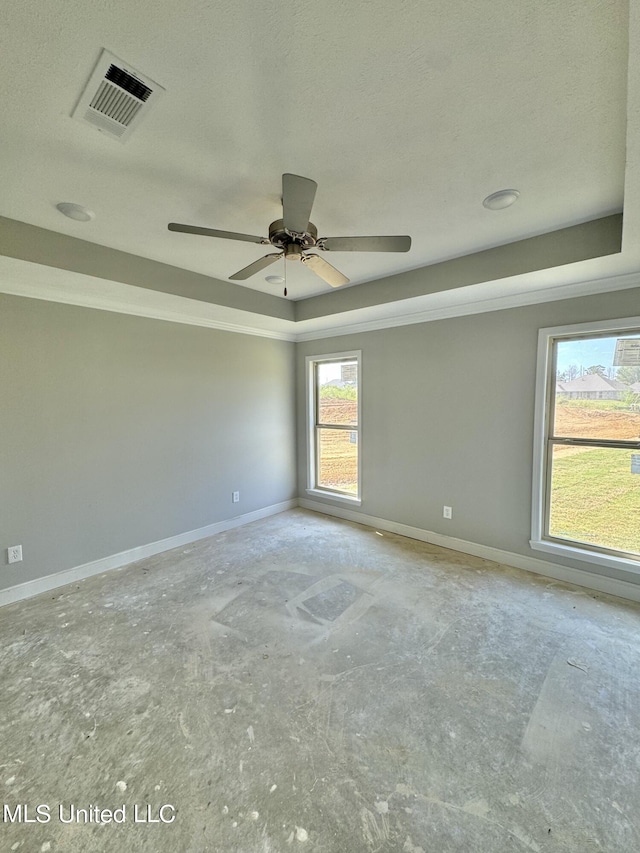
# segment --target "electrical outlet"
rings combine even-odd
[[[446,519],[452,519],[452,507],[448,506],[443,506],[443,517]]]
[[[15,546],[9,546],[7,550],[8,559],[8,563],[13,563],[18,562],[23,560],[22,551],[22,545],[17,545]]]
[[[232,503],[236,503],[240,501],[240,495],[239,491],[234,491],[232,494]]]

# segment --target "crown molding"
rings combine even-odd
[[[54,294],[42,288],[34,287],[28,292],[19,287],[13,288],[1,285],[0,293],[105,311],[182,324],[290,342],[296,342],[297,336],[291,333],[259,328],[258,326],[229,322],[213,318],[200,317],[173,309],[150,306],[133,305],[125,300],[104,300],[89,294],[86,299],[68,295]]]
[[[534,291],[528,291],[472,301],[471,292],[478,289],[478,285],[460,289],[449,293],[467,297],[467,301],[440,307],[369,320],[357,321],[339,326],[335,324],[324,329],[298,333],[295,337],[296,342],[302,342],[403,326],[527,306],[640,287],[640,271],[582,282],[575,282]],[[354,310],[352,314],[360,313]]]
[[[473,285],[444,292],[399,301],[381,306],[351,310],[340,315],[297,322],[201,302],[184,297],[137,288],[132,286],[2,256],[0,260],[0,291],[7,294],[147,318],[290,342],[303,342],[429,322],[640,287],[640,270],[623,274],[526,290],[487,297],[482,295],[493,283]],[[430,301],[440,303],[433,307],[426,307]]]
[[[4,256],[0,256],[0,293],[58,303],[154,319],[291,342],[295,341],[293,322],[230,308],[170,294],[138,288],[133,286]]]

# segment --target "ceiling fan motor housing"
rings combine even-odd
[[[283,219],[280,219],[273,222],[269,227],[269,240],[272,245],[285,250],[289,247],[298,246],[304,249],[312,248],[316,245],[317,239],[317,227],[310,221],[306,231],[300,234],[293,235],[284,228]],[[300,254],[298,253],[292,252],[291,254]]]

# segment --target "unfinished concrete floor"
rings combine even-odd
[[[415,853],[580,853],[640,850],[640,607],[433,546],[297,509],[3,609],[1,615],[0,780],[6,805],[26,804],[31,820],[38,804],[50,806],[50,822],[0,824],[1,851],[204,853],[371,853],[376,850]],[[62,823],[59,805],[68,820],[74,809],[124,809],[125,823]],[[157,819],[165,803],[176,809],[173,823],[134,823],[134,816]]]

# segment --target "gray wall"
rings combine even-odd
[[[0,589],[268,506],[305,493],[304,356],[358,349],[363,351],[363,500],[360,512],[525,555],[541,557],[529,548],[534,397],[537,332],[540,327],[640,315],[640,289],[297,344],[297,379],[294,383],[294,344],[0,294]],[[23,544],[24,562],[6,565],[6,547]],[[295,478],[296,448],[294,389],[298,395],[298,486]],[[442,519],[442,504],[453,506],[453,521]],[[557,561],[591,571],[606,572],[575,561]],[[241,490],[241,504],[231,504],[231,491]],[[629,580],[627,574],[605,572]]]
[[[0,589],[296,497],[294,344],[12,296],[0,296]],[[23,544],[24,562],[9,566],[6,562],[6,547]],[[239,505],[230,500],[233,489],[242,492]]]
[[[553,558],[530,549],[534,399],[538,329],[543,327],[640,315],[640,289],[613,293],[309,342],[297,346],[298,373],[299,493],[305,496],[306,468],[304,389],[304,356],[362,349],[362,506],[355,511],[528,556],[549,560]],[[557,560],[563,564],[629,580],[635,579],[623,573],[596,569],[592,564]],[[442,519],[442,506],[453,506],[453,520]]]

